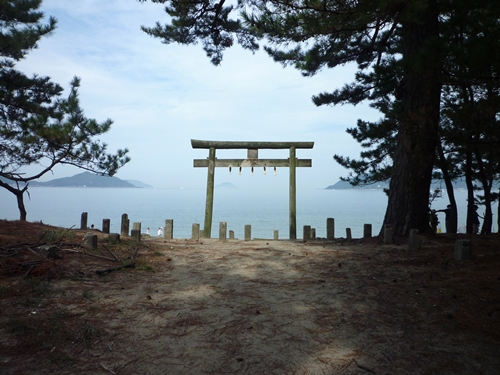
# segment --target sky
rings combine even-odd
[[[334,161],[333,154],[354,157],[359,157],[360,145],[345,132],[348,127],[355,127],[357,119],[375,121],[381,116],[367,105],[315,107],[311,99],[314,94],[333,91],[354,80],[355,66],[346,66],[322,71],[312,77],[304,77],[293,67],[284,68],[262,51],[253,54],[236,46],[226,51],[221,65],[217,67],[211,64],[200,44],[187,46],[174,44],[167,45],[141,31],[140,26],[152,26],[158,21],[163,24],[169,19],[161,4],[141,3],[135,0],[44,0],[41,8],[46,18],[53,15],[59,22],[54,34],[42,39],[39,44],[17,67],[29,75],[48,76],[65,88],[65,97],[69,91],[69,83],[75,75],[81,78],[80,100],[86,116],[101,121],[113,119],[112,130],[98,138],[108,144],[108,152],[114,152],[120,148],[128,148],[131,161],[117,172],[116,177],[141,181],[157,188],[177,188],[196,189],[206,187],[206,168],[193,168],[193,159],[207,159],[208,149],[192,149],[190,139],[225,141],[314,141],[314,149],[297,149],[297,158],[312,159],[312,168],[298,168],[297,173],[297,188],[322,189],[336,182],[349,172]],[[243,169],[242,174],[217,167],[215,174],[215,185],[228,181],[238,187],[263,188],[280,188],[289,184],[289,168],[278,168],[277,176],[257,168],[252,176],[250,169]],[[83,171],[65,165],[44,176],[42,181],[74,175]],[[261,150],[258,157],[287,159],[289,155],[288,150]],[[246,150],[217,150],[217,158],[246,158]]]

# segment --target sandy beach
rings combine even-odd
[[[2,374],[384,374],[499,374],[500,370],[500,256],[497,237],[471,239],[475,257],[467,261],[455,261],[452,256],[456,236],[438,236],[425,240],[421,250],[410,252],[404,238],[393,244],[383,244],[380,238],[361,240],[309,241],[234,240],[223,242],[215,239],[185,240],[143,239],[139,244],[124,239],[118,247],[106,241],[107,235],[99,234],[99,250],[92,256],[67,242],[59,242],[61,258],[46,260],[25,277],[26,269],[15,268],[14,259],[26,262],[33,254],[5,257],[6,251],[15,247],[16,238],[2,233],[0,244],[3,252],[0,303],[2,314],[0,322],[0,366]],[[127,257],[136,250],[135,267],[102,272],[131,262]],[[78,243],[83,233],[76,231],[74,242]],[[121,260],[113,262],[111,254]]]

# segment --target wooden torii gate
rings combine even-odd
[[[290,171],[289,210],[289,239],[296,239],[296,167],[312,167],[312,159],[296,159],[296,148],[313,149],[314,142],[258,142],[212,141],[197,140],[191,139],[192,148],[198,149],[200,148],[209,149],[209,155],[207,159],[194,159],[194,167],[205,167],[208,169],[207,182],[207,190],[205,215],[203,232],[206,239],[211,237],[213,207],[214,189],[214,173],[216,167],[228,167],[233,168],[252,167],[265,167],[269,168],[278,167],[289,167]],[[289,149],[290,158],[286,159],[258,159],[258,149]],[[247,159],[216,159],[216,149],[247,149]]]

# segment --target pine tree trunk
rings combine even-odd
[[[439,79],[440,61],[437,43],[439,34],[437,5],[435,0],[429,0],[427,9],[423,10],[419,17],[410,17],[403,22],[403,45],[404,75],[402,86],[402,105],[398,124],[399,128],[390,184],[388,206],[383,224],[390,224],[394,229],[394,233],[399,236],[408,236],[410,229],[418,229],[422,232],[426,232],[429,228],[428,213],[430,185],[438,137],[440,98],[441,83]]]
[[[27,212],[25,208],[24,201],[24,192],[23,190],[19,190],[14,193],[16,195],[18,206],[19,211],[20,215],[20,220],[22,221],[26,221],[27,219]]]
[[[474,217],[476,213],[475,207],[474,196],[474,191],[472,177],[472,152],[468,147],[465,151],[466,160],[465,165],[465,177],[467,189],[467,206],[466,229],[466,234],[473,234],[473,227]],[[469,137],[469,142],[471,142],[472,137]]]
[[[441,143],[439,141],[437,147],[443,177],[445,184],[450,206],[451,211],[449,215],[449,228],[447,227],[447,234],[448,232],[448,228],[451,234],[456,234],[458,230],[458,213],[456,201],[454,194],[454,188],[450,176],[448,169],[448,166]]]
[[[500,235],[500,187],[499,189],[499,193],[497,209],[497,234]]]
[[[479,148],[475,148],[475,154],[478,167],[478,178],[481,183],[483,190],[485,212],[483,220],[483,224],[481,228],[481,234],[490,234],[492,230],[492,210],[491,206],[492,202],[491,195],[492,182],[488,178],[483,161],[483,156]]]
[[[27,214],[24,203],[24,194],[27,190],[28,186],[27,183],[24,188],[20,189],[18,185],[17,189],[5,183],[0,180],[0,187],[2,187],[13,193],[16,197],[20,214],[20,220],[25,222],[27,218]]]

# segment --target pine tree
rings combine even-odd
[[[395,141],[389,193],[389,202],[384,221],[393,227],[396,235],[408,235],[410,229],[415,228],[425,232],[428,227],[427,205],[438,135],[440,99],[440,73],[442,64],[439,45],[439,13],[437,0],[417,0],[405,2],[394,0],[357,1],[339,0],[273,0],[240,1],[235,5],[226,6],[223,0],[218,2],[201,0],[187,1],[152,0],[153,2],[166,4],[166,11],[172,18],[172,23],[164,27],[158,24],[153,28],[142,29],[166,43],[175,42],[189,44],[202,41],[204,49],[215,64],[219,64],[224,50],[233,44],[233,36],[244,47],[255,51],[258,38],[264,38],[270,43],[265,49],[275,61],[294,66],[306,75],[314,74],[324,67],[333,68],[339,65],[356,62],[361,74],[379,67],[394,66],[402,72],[395,88],[395,101],[391,109],[397,130]],[[361,101],[369,98],[372,92],[377,90],[378,84],[387,85],[387,82],[376,83],[372,86],[355,86],[346,91],[348,101]],[[328,94],[316,98],[317,104],[329,104]],[[241,18],[236,14],[233,20],[229,16],[234,10],[241,11]]]
[[[108,131],[113,121],[107,120],[101,123],[85,117],[78,100],[78,88],[81,81],[76,77],[72,79],[70,95],[66,98],[61,98],[63,87],[51,81],[49,77],[29,76],[15,69],[15,64],[26,56],[29,51],[36,48],[39,40],[54,31],[57,21],[51,17],[46,25],[42,24],[43,13],[39,11],[41,0],[10,0],[0,2],[0,54],[2,58],[0,62],[0,186],[16,195],[21,220],[26,220],[27,215],[24,203],[24,195],[28,190],[29,182],[42,176],[59,164],[66,164],[101,174],[113,175],[122,166],[129,161],[127,149],[119,150],[114,154],[106,154],[107,145],[93,138]],[[40,165],[39,172],[28,176],[22,168],[29,165]]]

